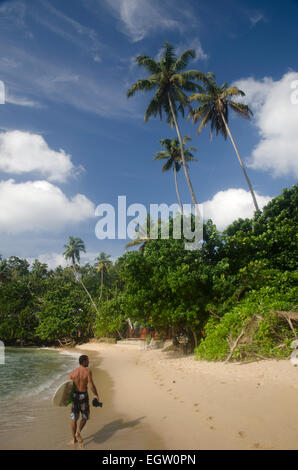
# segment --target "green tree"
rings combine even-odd
[[[80,287],[72,279],[66,280],[62,283],[60,278],[56,278],[49,281],[47,293],[45,295],[42,302],[39,314],[39,324],[36,330],[37,335],[43,340],[50,342],[59,342],[65,344],[69,342],[77,342],[89,338],[92,334],[92,330],[95,320],[95,316],[91,309],[90,304]]]
[[[30,342],[36,339],[35,329],[38,324],[38,317],[37,313],[39,305],[37,301],[29,289],[27,279],[24,277],[0,285],[0,336],[1,340],[8,344],[13,344],[19,342]]]
[[[194,122],[201,121],[198,131],[199,134],[203,127],[210,123],[210,138],[214,129],[217,136],[220,132],[226,140],[229,135],[249,188],[253,201],[256,210],[259,210],[255,195],[243,162],[241,158],[236,144],[231,133],[228,123],[228,110],[230,109],[240,116],[250,120],[252,112],[246,104],[240,103],[231,99],[236,96],[245,96],[245,93],[234,86],[228,87],[228,83],[224,83],[221,87],[217,85],[214,74],[208,72],[204,78],[205,88],[203,92],[193,94],[190,98],[191,102],[195,101],[199,102],[199,106],[193,110],[192,114]]]
[[[101,300],[103,291],[104,281],[104,272],[108,272],[109,269],[112,265],[112,261],[109,259],[111,256],[103,252],[101,252],[97,257],[95,260],[95,267],[97,268],[97,272],[101,274],[101,288],[99,300]]]
[[[148,78],[139,80],[128,90],[127,97],[131,97],[138,91],[149,91],[156,90],[153,98],[148,105],[144,119],[146,123],[150,116],[156,117],[158,114],[162,119],[162,112],[164,111],[170,124],[175,126],[181,150],[182,162],[188,186],[189,186],[193,204],[197,204],[197,202],[187,168],[180,128],[178,122],[178,111],[184,116],[184,109],[189,103],[188,92],[197,92],[202,90],[200,86],[192,81],[202,79],[204,75],[199,70],[185,70],[190,60],[195,58],[195,50],[185,50],[179,58],[176,57],[173,46],[165,41],[162,57],[160,61],[156,61],[151,57],[144,55],[136,57],[136,61],[139,66],[143,66],[150,75]]]
[[[179,191],[177,177],[177,173],[180,171],[182,162],[181,151],[178,139],[161,139],[160,142],[161,146],[167,149],[157,152],[153,160],[167,160],[162,167],[162,172],[168,171],[173,168],[174,175],[175,185],[178,201],[180,206],[181,214],[183,214],[183,208]],[[184,152],[185,159],[187,162],[196,160],[191,152],[198,150],[194,147],[185,147],[185,144],[191,140],[190,136],[185,136],[183,140]]]
[[[72,269],[75,277],[81,284],[83,288],[87,294],[94,308],[98,315],[98,310],[96,305],[91,295],[82,281],[81,276],[77,273],[76,268],[76,261],[80,264],[80,253],[82,252],[86,253],[85,245],[82,239],[69,236],[69,243],[64,245],[66,249],[63,254],[66,260],[70,259],[72,264]]]

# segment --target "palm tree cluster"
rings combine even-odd
[[[133,96],[137,91],[154,91],[154,95],[146,110],[144,119],[146,123],[151,116],[163,118],[163,113],[171,127],[175,126],[178,139],[161,139],[161,144],[166,150],[157,153],[154,159],[167,159],[162,169],[164,171],[173,168],[177,195],[181,208],[182,206],[177,183],[177,172],[183,167],[193,203],[196,207],[197,201],[188,170],[187,161],[195,161],[192,154],[193,148],[185,149],[185,143],[191,138],[182,138],[180,127],[178,121],[178,115],[185,116],[185,109],[188,108],[189,112],[188,117],[192,118],[194,123],[200,122],[198,133],[209,124],[211,137],[213,131],[223,135],[225,139],[229,136],[234,147],[235,151],[251,193],[255,209],[259,209],[253,189],[228,124],[228,109],[249,120],[253,113],[247,105],[233,100],[233,98],[245,96],[244,92],[236,87],[224,83],[221,87],[217,85],[214,74],[210,72],[206,74],[194,69],[186,70],[190,61],[195,58],[195,51],[190,49],[185,51],[177,58],[174,47],[166,41],[160,60],[155,60],[149,56],[143,55],[137,57],[136,61],[138,65],[145,68],[149,76],[134,83],[127,93],[128,98]],[[192,102],[197,102],[198,106],[193,109]]]

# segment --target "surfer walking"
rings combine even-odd
[[[72,443],[75,444],[76,442],[83,443],[83,440],[81,436],[81,432],[90,416],[90,411],[88,391],[88,383],[97,400],[98,400],[98,393],[93,381],[92,374],[88,368],[89,364],[89,359],[87,355],[81,355],[79,358],[79,362],[80,366],[71,372],[68,379],[73,381],[75,388],[72,397],[71,417],[72,421]],[[81,412],[81,420],[78,426],[77,424]]]

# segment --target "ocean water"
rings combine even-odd
[[[78,358],[80,354],[66,351],[61,352],[50,348],[17,348],[7,347],[5,350],[5,364],[0,366],[0,432],[6,430],[13,429],[35,420],[39,409],[42,408],[44,403],[49,403],[58,385],[68,379],[69,372],[78,366]]]

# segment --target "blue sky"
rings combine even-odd
[[[207,1],[147,0],[0,0],[0,79],[5,84],[6,101],[0,108],[0,253],[4,256],[16,255],[32,259],[37,257],[53,266],[62,261],[61,253],[69,235],[83,238],[88,252],[83,261],[92,260],[101,251],[106,251],[115,258],[124,252],[124,240],[97,240],[94,230],[97,220],[93,211],[99,203],[117,204],[117,195],[127,195],[127,204],[176,203],[173,173],[162,174],[160,162],[152,162],[155,153],[160,150],[159,139],[176,136],[175,130],[159,119],[143,123],[143,117],[150,93],[126,99],[126,90],[138,79],[146,76],[145,71],[135,65],[135,57],[141,53],[157,58],[165,40],[175,45],[178,54],[189,48],[195,49],[197,56],[189,67],[214,72],[219,83],[234,83],[246,92],[246,101],[255,113],[251,122],[230,115],[230,125],[261,206],[298,180],[298,139],[297,134],[298,106],[291,102],[291,84],[298,79],[297,49],[298,39],[297,24],[298,2],[293,0],[282,2],[222,0]],[[218,136],[210,142],[207,128],[197,137],[196,128],[190,121],[180,121],[182,133],[192,136],[191,144],[197,147],[196,162],[191,165],[190,174],[198,201],[204,204],[204,215],[212,218],[221,229],[235,218],[252,216],[253,208],[247,186],[231,143]],[[192,202],[182,171],[179,182],[183,203]]]

